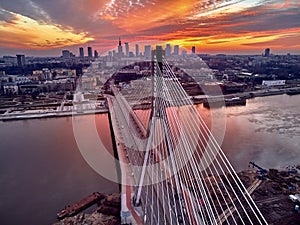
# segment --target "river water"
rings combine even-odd
[[[111,193],[120,191],[118,185],[105,179],[92,170],[84,160],[77,146],[73,133],[71,116],[62,118],[40,119],[4,122],[0,122],[0,172],[0,224],[5,225],[20,225],[24,224],[37,225],[50,224],[56,221],[56,213],[66,205],[76,201],[96,191],[104,193]],[[111,139],[109,129],[108,117],[105,113],[100,115],[95,115],[96,124],[102,139],[108,149],[112,150]],[[107,169],[115,174],[115,163],[112,161],[107,164]],[[78,119],[83,121],[90,120],[91,116],[84,116]]]
[[[91,169],[82,156],[73,134],[72,117],[61,118],[41,119],[4,122],[0,122],[0,220],[2,225],[29,224],[33,225],[50,224],[56,221],[56,212],[65,206],[95,191],[106,193],[118,192],[118,185],[104,178]],[[222,148],[235,169],[239,171],[247,168],[249,161],[254,161],[265,168],[282,168],[289,165],[300,164],[300,96],[279,95],[247,100],[247,106],[230,107],[226,108],[226,130]],[[82,124],[91,120],[95,120],[99,136],[106,149],[112,154],[112,146],[107,114],[83,116],[79,119]],[[107,171],[111,171],[112,176],[116,176],[115,163],[112,159],[109,163],[106,158],[98,158],[100,164],[105,164]],[[210,111],[197,104],[198,111],[202,114],[209,114]],[[85,129],[84,135],[89,135],[89,131]]]
[[[250,160],[255,162],[265,168],[283,168],[287,166],[300,165],[300,96],[277,95],[259,98],[249,99],[246,107],[230,107],[226,108],[227,114],[227,121],[225,137],[222,146],[222,148],[236,170],[246,170]]]

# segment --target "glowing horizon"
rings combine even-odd
[[[0,55],[18,52],[20,51],[31,54],[47,54],[56,53],[64,49],[74,50],[76,54],[79,46],[90,46],[102,53],[117,46],[118,37],[121,36],[123,42],[133,42],[150,40],[154,43],[178,45],[183,48],[190,49],[194,45],[199,53],[228,53],[235,52],[260,54],[267,46],[274,52],[288,53],[300,53],[300,24],[296,21],[300,20],[300,3],[296,1],[262,0],[218,0],[214,1],[202,0],[179,0],[175,1],[169,0],[122,0],[118,1],[112,0],[86,0],[85,2],[68,0],[63,2],[56,0],[49,3],[39,0],[25,0],[26,3],[23,8],[16,2],[5,2],[0,4]]]

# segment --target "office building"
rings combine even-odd
[[[125,42],[125,56],[128,57],[129,55],[129,43],[127,42]]]
[[[84,57],[84,49],[85,48],[81,47],[79,49],[79,55],[82,60]]]
[[[166,44],[166,47],[165,52],[166,56],[167,56],[171,55],[172,51],[171,45],[170,44]]]
[[[152,46],[148,45],[144,47],[144,55],[145,59],[151,59],[151,47]]]
[[[89,47],[87,48],[88,52],[88,57],[91,58],[93,57],[92,51],[92,47]]]
[[[175,45],[174,48],[174,55],[179,55],[179,45]]]
[[[118,57],[120,57],[120,59],[123,55],[123,51],[120,37],[119,38],[118,52]]]
[[[70,57],[70,51],[68,50],[62,50],[62,55],[63,59],[69,59]]]
[[[98,52],[96,51],[98,50],[94,50],[94,58],[98,58],[99,56]]]
[[[192,46],[192,54],[195,54],[196,52],[195,46]]]
[[[140,56],[139,55],[139,45],[137,43],[135,46],[136,57]]]
[[[16,55],[17,59],[17,65],[20,67],[22,67],[26,64],[25,55],[18,54]]]
[[[265,55],[265,57],[269,57],[270,55],[270,48],[266,48],[265,51],[264,57]]]

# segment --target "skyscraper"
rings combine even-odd
[[[26,64],[25,55],[18,54],[16,55],[17,57],[17,63],[19,67],[22,67]]]
[[[265,51],[264,57],[265,55],[265,57],[269,57],[270,55],[270,48],[266,48]]]
[[[120,37],[119,38],[118,52],[118,56],[121,58],[123,55],[123,53],[121,41]]]
[[[109,57],[112,57],[113,55],[112,51],[109,51],[108,54]]]
[[[127,42],[125,42],[125,54],[127,58],[129,55],[129,43]]]
[[[81,47],[79,49],[80,58],[83,59],[84,57],[84,49],[85,48]]]
[[[99,56],[98,52],[96,51],[98,50],[94,50],[94,58],[98,58]]]
[[[139,45],[137,44],[135,45],[136,57],[140,56],[139,55]]]
[[[165,52],[166,56],[167,56],[171,55],[172,51],[171,45],[170,44],[166,44],[166,47]]]
[[[68,50],[62,50],[62,55],[63,59],[69,59],[70,57],[70,51]]]
[[[175,45],[174,48],[174,55],[179,55],[179,45]]]
[[[151,59],[151,47],[152,46],[148,45],[144,47],[144,55],[145,59]]]
[[[89,47],[87,48],[88,52],[88,57],[91,58],[93,57],[92,51],[92,47]]]
[[[196,52],[195,46],[192,46],[192,54],[195,54]]]

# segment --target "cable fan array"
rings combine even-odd
[[[134,82],[133,88],[125,88],[120,92],[115,91],[116,100],[113,106],[120,123],[124,124],[123,141],[132,174],[132,184],[136,190],[133,202],[141,216],[143,223],[151,225],[164,224],[190,224],[194,225],[201,224],[254,224],[268,224],[256,205],[214,137],[183,88],[168,62],[163,58],[161,63],[154,58],[154,73],[152,77],[152,63],[149,63],[148,71],[141,80]]]

